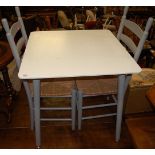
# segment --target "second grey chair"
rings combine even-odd
[[[106,77],[105,75],[105,77],[101,77],[94,79],[81,79],[76,81],[78,90],[78,100],[77,104],[78,114],[78,129],[81,129],[81,124],[83,120],[98,118],[111,116],[115,116],[117,112],[111,112],[107,114],[94,115],[88,116],[84,115],[83,112],[85,110],[100,108],[105,108],[113,106],[117,106],[117,100],[118,84],[118,80],[117,76]],[[125,7],[121,22],[117,36],[118,40],[119,40],[123,41],[126,46],[130,49],[132,49],[134,53],[134,57],[135,61],[137,61],[139,57],[143,47],[145,41],[148,35],[148,32],[152,24],[153,19],[151,18],[150,17],[147,23],[144,31],[135,23],[126,19],[126,15],[128,11],[128,7]],[[92,105],[85,105],[84,99],[87,97],[95,96],[99,96],[101,95],[106,96],[110,96],[110,100],[109,97],[106,98],[108,103],[100,103]],[[123,29],[125,26],[140,38],[138,46],[135,45],[133,40],[123,35]],[[131,76],[126,77],[126,89],[128,85],[128,81],[130,80]],[[115,141],[118,141],[117,137]]]
[[[127,5],[124,9],[124,11],[119,28],[117,35],[118,40],[127,48],[127,50],[133,54],[133,58],[134,58],[136,62],[138,61],[142,51],[144,47],[145,42],[148,36],[148,34],[153,22],[153,18],[151,17],[147,20],[145,28],[143,29],[136,23],[135,22],[130,20],[126,18],[129,7]],[[135,41],[133,37],[134,36],[139,39],[138,40]],[[127,28],[129,32],[128,33],[124,33],[127,31],[123,31]],[[128,35],[128,34],[130,31],[133,35]],[[128,78],[128,82],[131,78],[131,77],[130,75]],[[127,86],[126,84],[126,88],[127,90]]]

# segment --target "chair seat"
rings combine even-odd
[[[116,94],[117,92],[118,84],[118,80],[116,76],[108,78],[103,78],[99,79],[100,88],[102,92],[103,95]]]
[[[50,97],[48,96],[52,97],[50,96],[57,97],[71,97],[71,91],[74,87],[74,81],[68,80],[69,81],[65,80],[67,81],[57,81],[41,82],[41,90],[40,94],[41,92],[40,96],[43,97]],[[30,88],[32,92],[32,96],[33,94],[33,83],[31,82],[29,83],[30,87]]]
[[[132,77],[131,81],[130,82],[130,87],[133,88],[137,87],[152,86],[154,83],[155,85],[155,69],[149,68],[142,68],[142,71],[141,72],[137,74],[133,74]]]
[[[94,96],[103,95],[116,94],[117,92],[117,79],[116,77],[114,78],[102,78],[86,79],[76,80],[76,82],[78,90],[82,91],[84,96]]]
[[[83,94],[83,96],[91,96],[102,95],[102,94],[99,83],[98,79],[94,79],[96,78],[92,79],[82,79],[76,80],[76,82],[78,90],[80,90]]]

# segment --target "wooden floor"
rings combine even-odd
[[[155,115],[151,116],[147,115],[149,116],[143,116],[135,118],[134,116],[134,118],[130,118],[126,120],[128,128],[132,137],[135,148],[142,149],[155,149]]]
[[[123,123],[121,138],[117,144],[115,141],[115,118],[111,117],[113,118],[108,118],[92,120],[87,121],[83,122],[81,131],[75,130],[77,131],[72,131],[71,128],[70,123],[63,123],[59,122],[42,124],[41,130],[42,134],[41,136],[42,140],[41,148],[72,148],[76,149],[81,148],[98,148],[102,149],[123,148],[134,148],[126,126],[124,122]],[[29,127],[29,119],[27,99],[26,98],[25,93],[22,89],[18,96],[14,105],[14,109],[12,115],[12,121],[10,124],[6,123],[6,120],[3,114],[0,113],[0,148],[6,148],[4,149],[12,148],[16,149],[21,148],[35,148],[35,138],[34,131],[31,131]]]

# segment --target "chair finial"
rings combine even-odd
[[[5,18],[4,18],[0,21],[2,21],[2,24],[4,28],[7,33],[10,31],[7,19]]]
[[[21,17],[19,6],[18,8],[16,5],[15,10],[18,17]]]

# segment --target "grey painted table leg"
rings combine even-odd
[[[125,83],[124,90],[124,96],[126,92],[128,87],[129,82],[131,79],[132,75],[126,75]]]
[[[76,99],[76,90],[72,90],[72,99],[71,103],[72,109],[71,115],[72,121],[72,130],[75,130],[75,125],[76,113],[75,108],[76,110],[76,103],[75,105]]]
[[[41,143],[40,127],[40,80],[33,80],[34,90],[34,113],[35,125],[35,129],[36,143],[37,148],[39,148]]]
[[[122,115],[123,107],[124,94],[126,93],[124,93],[125,87],[125,81],[126,77],[125,79],[126,76],[124,75],[119,75],[118,80],[118,100],[117,111],[116,126],[116,141],[118,142],[120,138],[121,130]]]

